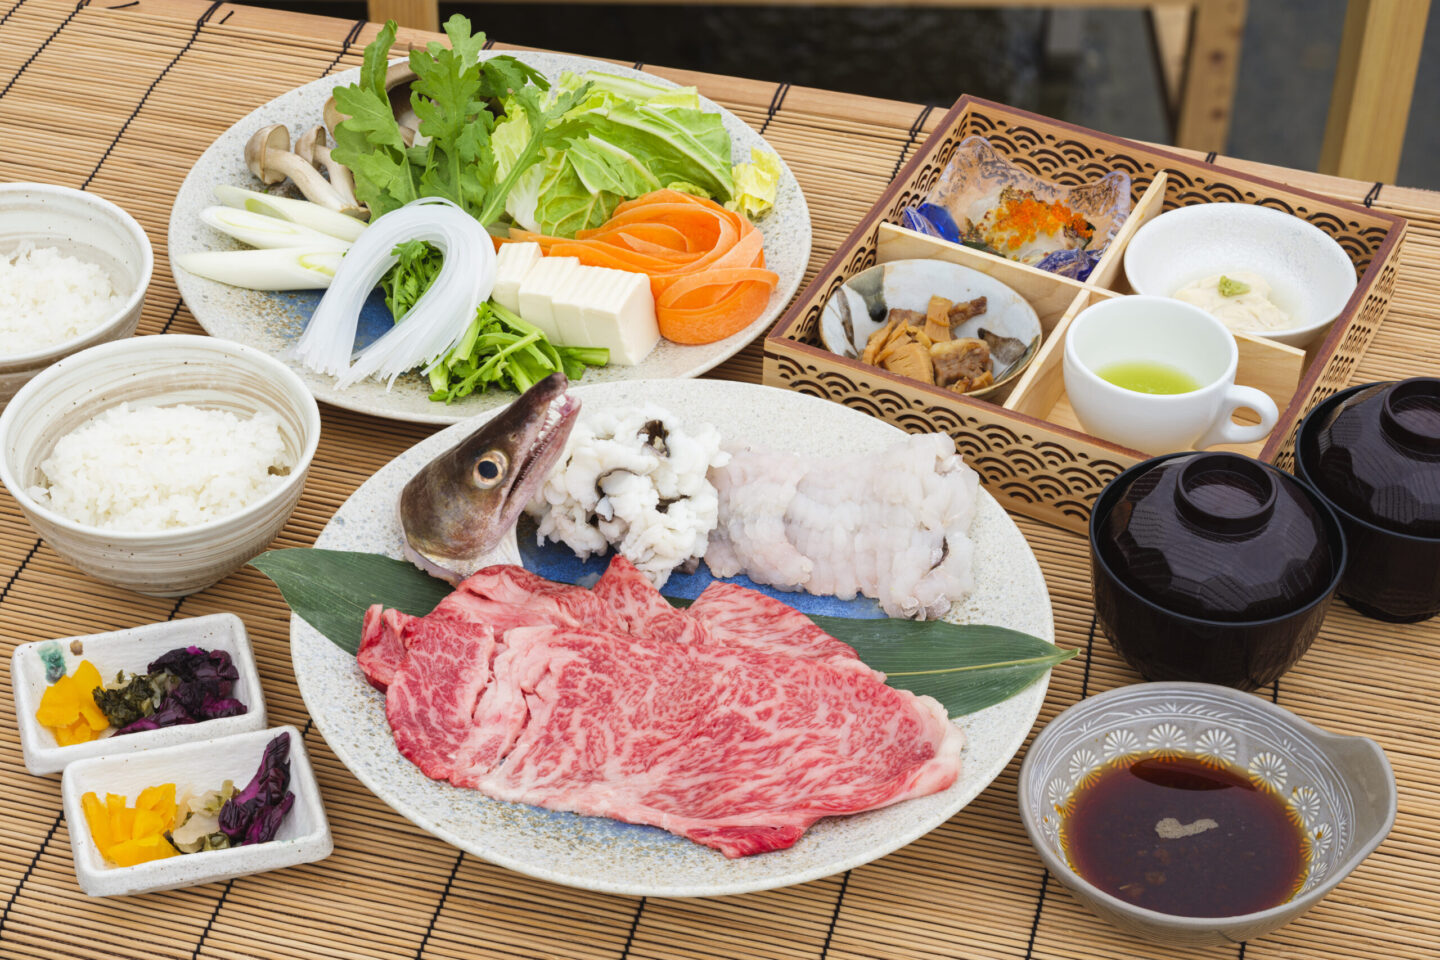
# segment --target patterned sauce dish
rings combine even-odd
[[[184,596],[215,583],[263,550],[279,533],[299,499],[320,437],[319,405],[299,378],[280,362],[253,348],[211,337],[162,334],[102,344],[58,362],[25,385],[0,417],[0,478],[33,528],[67,561],[96,579],[147,595],[163,597]],[[185,405],[227,412],[243,419],[270,412],[277,418],[288,467],[283,482],[239,510],[203,523],[151,531],[114,530],[80,523],[41,503],[30,491],[40,480],[40,468],[59,440],[104,411],[124,402],[133,408]]]
[[[1171,297],[1204,278],[1239,275],[1269,286],[1267,298],[1288,316],[1288,324],[1274,328],[1250,328],[1244,332],[1301,348],[1321,339],[1349,301],[1357,286],[1356,270],[1345,250],[1324,230],[1290,213],[1254,204],[1217,202],[1184,206],[1159,215],[1137,231],[1123,252],[1126,276],[1137,294]],[[1242,296],[1262,293],[1235,288],[1216,303],[1234,302]]]
[[[1092,585],[1097,619],[1117,652],[1146,679],[1197,681],[1251,690],[1277,680],[1303,656],[1318,633],[1345,566],[1346,540],[1335,514],[1305,483],[1267,464],[1232,452],[1171,454],[1147,460],[1122,473],[1102,491],[1090,520]]]
[[[22,244],[56,248],[63,255],[100,266],[110,278],[113,288],[123,302],[111,315],[93,327],[59,344],[18,354],[0,355],[0,409],[32,377],[58,360],[99,343],[130,337],[137,327],[153,269],[153,250],[145,232],[129,213],[100,196],[66,187],[33,183],[0,183],[0,260],[13,256]]]
[[[1092,912],[1135,936],[1175,946],[1219,945],[1258,938],[1298,918],[1326,896],[1382,842],[1393,826],[1398,802],[1394,774],[1381,748],[1370,738],[1332,734],[1259,697],[1215,685],[1178,682],[1136,684],[1093,696],[1064,711],[1038,734],[1023,762],[1019,780],[1019,806],[1026,829],[1045,866]],[[1148,817],[1130,826],[1137,843],[1117,853],[1136,852],[1136,882],[1108,891],[1077,868],[1076,852],[1087,838],[1075,834],[1073,822],[1088,792],[1109,777],[1131,777],[1146,765],[1207,770],[1214,779],[1202,789],[1166,789]],[[1255,867],[1243,853],[1253,843],[1257,854],[1265,838],[1259,831],[1242,832],[1234,801],[1246,797],[1282,810],[1276,830],[1293,834],[1294,872],[1274,905],[1247,913],[1205,916],[1226,901],[1218,887],[1237,883],[1244,871]],[[1219,863],[1220,883],[1196,886],[1187,915],[1146,908],[1147,891],[1196,873],[1190,872],[1226,848],[1242,852]],[[1089,824],[1122,828],[1125,808],[1101,808]]]
[[[1338,516],[1350,547],[1350,560],[1338,590],[1340,597],[1367,617],[1404,624],[1428,619],[1440,611],[1440,379],[1420,377],[1402,381],[1365,384],[1338,393],[1315,408],[1302,423],[1297,437],[1296,466],[1298,475],[1313,485]]]

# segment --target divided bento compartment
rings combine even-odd
[[[1295,429],[1308,410],[1342,387],[1386,314],[1405,220],[1249,176],[1210,164],[974,98],[963,98],[765,339],[764,382],[843,403],[914,432],[947,431],[995,497],[1010,509],[1075,530],[1084,530],[1094,498],[1109,480],[1148,455],[1084,433],[1064,391],[1062,363],[1066,333],[1073,318],[1097,300],[1131,293],[1123,271],[1123,251],[1136,230],[1163,210],[1204,202],[1248,202],[1277,208],[1304,218],[1335,237],[1355,265],[1360,282],[1326,337],[1306,351],[1262,338],[1238,334],[1239,360],[1236,382],[1267,392],[1282,412],[1275,428],[1264,442],[1224,447],[1291,468]],[[831,296],[850,278],[873,265],[908,259],[938,259],[970,267],[1010,286],[1035,308],[1044,336],[1036,357],[1018,379],[984,399],[959,394],[830,353],[819,341],[820,315]],[[1061,184],[1079,184],[1122,168],[1132,176],[1132,210],[1086,281],[1077,281],[899,226],[900,212],[929,193],[962,139],[977,134],[1024,169]]]

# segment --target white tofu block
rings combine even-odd
[[[604,347],[610,350],[609,362],[613,364],[636,365],[647,357],[660,338],[649,279],[645,274],[595,267],[604,274],[590,293],[581,314],[584,323],[588,346]]]
[[[589,346],[588,336],[582,317],[582,310],[591,297],[591,292],[603,278],[601,269],[582,265],[570,274],[568,285],[563,289],[557,291],[552,301],[552,313],[558,334],[551,342],[572,346]]]
[[[502,243],[496,255],[496,276],[492,296],[495,301],[515,313],[519,313],[519,289],[526,275],[542,258],[542,251],[539,243],[527,242]]]
[[[518,313],[525,320],[538,328],[553,342],[559,336],[553,313],[553,299],[557,292],[569,289],[571,275],[580,268],[578,259],[571,257],[543,257],[526,275],[519,288],[518,295]]]

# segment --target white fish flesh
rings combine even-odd
[[[888,616],[937,619],[973,589],[973,544],[968,535],[977,505],[978,476],[961,458],[948,435],[930,434],[908,437],[878,454],[829,459],[805,459],[789,454],[745,448],[731,450],[731,462],[710,472],[719,500],[718,523],[711,535],[705,559],[715,577],[730,577],[742,572],[758,583],[851,599],[860,594],[877,599]]]

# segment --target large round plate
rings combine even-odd
[[[867,813],[821,820],[791,849],[736,860],[660,830],[502,802],[428,778],[398,753],[385,718],[382,697],[366,683],[352,658],[296,616],[292,620],[292,655],[298,684],[311,715],[337,756],[380,798],[423,829],[486,860],[541,879],[597,891],[644,896],[710,896],[770,889],[817,879],[874,860],[931,831],[964,807],[1004,769],[1031,730],[1045,694],[1048,678],[999,705],[958,720],[968,736],[961,777],[949,790]],[[691,423],[710,421],[720,425],[724,439],[815,455],[874,452],[904,436],[898,429],[846,407],[796,393],[749,384],[700,380],[603,384],[575,389],[586,408],[659,402]],[[974,528],[977,590],[952,610],[949,620],[1003,625],[1053,641],[1052,609],[1041,571],[1022,534],[993,498],[982,491]],[[400,555],[401,536],[395,506],[401,487],[420,467],[477,427],[479,420],[436,433],[383,467],[340,508],[317,540],[317,547]]]
[[[285,361],[306,383],[318,400],[359,412],[420,423],[451,424],[512,401],[515,394],[502,391],[477,394],[451,405],[430,402],[428,381],[413,373],[397,380],[392,390],[373,379],[338,391],[333,378],[308,371],[290,356],[290,348],[302,333],[321,292],[268,293],[246,290],[198,277],[171,266],[180,293],[194,317],[209,334],[255,346]],[[243,245],[201,223],[200,211],[216,203],[212,188],[220,183],[265,190],[244,165],[243,146],[256,129],[267,124],[286,124],[294,137],[321,121],[322,108],[335,86],[357,82],[358,68],[308,83],[261,106],[227,130],[199,157],[176,195],[169,227],[169,259],[173,266],[177,255],[204,250],[240,249]],[[810,256],[812,234],[808,208],[797,181],[785,163],[775,206],[756,222],[764,236],[766,264],[780,279],[763,315],[740,332],[710,345],[686,346],[663,340],[642,364],[587,370],[584,383],[695,377],[731,357],[773,323],[798,288]],[[596,70],[673,86],[672,82],[640,71],[575,56],[530,52],[509,53],[552,78],[565,71]],[[733,162],[749,161],[752,146],[775,153],[764,139],[732,113],[701,96],[702,109],[719,112],[733,144]],[[362,318],[359,341],[362,346],[381,333],[390,320],[382,305]]]

